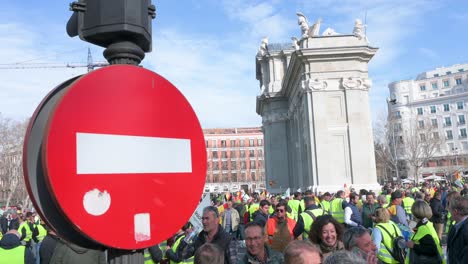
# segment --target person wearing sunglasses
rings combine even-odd
[[[296,221],[286,216],[287,203],[286,200],[280,200],[277,205],[275,209],[275,214],[273,217],[269,218],[265,227],[267,236],[265,240],[270,244],[271,248],[275,250],[280,252],[284,252],[284,250],[290,241],[294,240],[293,230],[296,224]]]

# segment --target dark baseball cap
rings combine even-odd
[[[397,190],[391,194],[391,200],[398,199],[398,198],[402,198],[402,194],[401,191]]]

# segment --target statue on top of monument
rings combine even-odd
[[[298,17],[298,25],[300,26],[301,30],[302,38],[308,38],[309,36],[309,27],[307,19],[301,12],[297,12],[296,14]]]
[[[319,36],[320,33],[319,33],[322,19],[320,17],[315,24],[313,24],[309,30],[309,37]]]
[[[359,40],[364,39],[367,41],[365,42],[369,42],[365,33],[365,29],[366,25],[364,25],[360,19],[356,19],[355,21],[355,25],[353,31],[353,35],[355,35]]]
[[[292,42],[292,46],[295,50],[299,50],[300,48],[299,44],[299,40],[295,37],[293,37],[295,36],[291,37]]]
[[[261,41],[261,43],[259,49],[257,53],[257,56],[263,56],[267,53],[268,49],[268,37],[263,37]]]

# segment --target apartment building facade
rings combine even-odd
[[[232,128],[204,129],[205,142],[207,149],[207,172],[206,177],[205,192],[222,192],[229,191],[234,192],[238,191],[242,188],[245,190],[253,191],[265,189],[265,169],[264,164],[263,133],[260,127],[255,127],[251,128]]]
[[[421,140],[437,139],[439,143],[436,150],[428,161],[424,163],[417,175],[422,176],[451,176],[455,170],[464,171],[468,166],[467,162],[468,150],[467,126],[468,110],[468,64],[458,64],[447,67],[442,67],[419,74],[415,80],[404,80],[393,82],[388,85],[390,96],[388,103],[389,122],[390,120],[394,133],[398,159],[404,164],[406,158],[404,150],[410,147],[408,142],[405,142],[404,137],[405,132],[412,129],[419,131],[413,135]],[[414,169],[407,165],[399,169],[400,174],[414,178]]]

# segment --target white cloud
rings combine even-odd
[[[248,126],[260,126],[260,117],[255,114],[255,97],[258,92],[258,82],[254,79],[255,73],[255,65],[251,54],[255,54],[255,49],[248,52],[239,49],[227,50],[223,47],[230,44],[228,40],[220,39],[216,36],[204,35],[192,35],[185,33],[180,33],[175,30],[165,30],[154,36],[155,49],[153,53],[148,55],[145,63],[173,83],[188,99],[198,116],[203,127]]]

